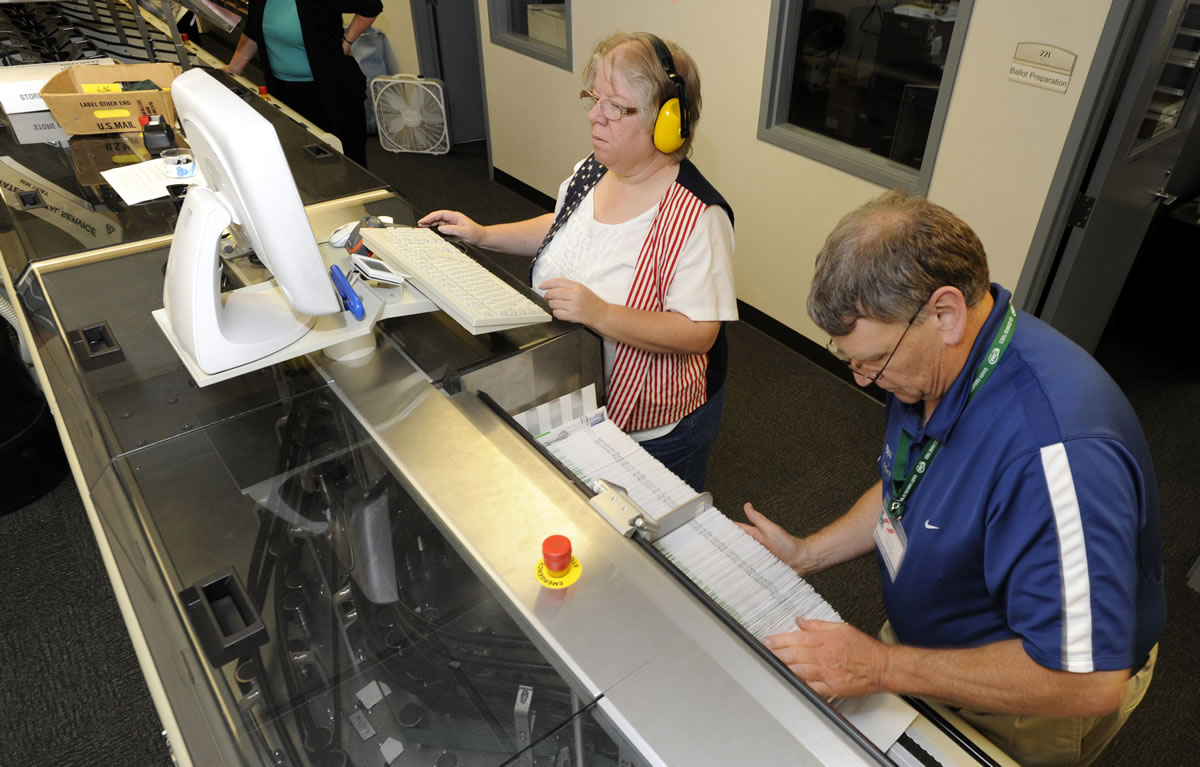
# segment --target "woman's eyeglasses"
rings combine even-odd
[[[637,109],[633,107],[626,107],[609,100],[600,98],[594,93],[588,90],[582,90],[579,97],[586,111],[590,112],[595,105],[599,104],[603,117],[611,121],[619,120],[623,116],[636,113]]]

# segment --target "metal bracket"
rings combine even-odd
[[[159,60],[150,35],[148,26],[142,14],[140,6],[136,3],[130,8],[141,39],[141,41],[149,62],[153,63]],[[121,24],[120,19],[115,5],[113,0],[109,0],[110,11],[112,20],[116,24]]]
[[[651,542],[666,535],[690,521],[713,505],[711,493],[705,492],[701,493],[684,503],[657,517],[650,515],[633,501],[623,487],[599,478],[594,484],[598,494],[589,501],[590,505],[604,516],[622,535],[629,537],[639,531]]]
[[[171,0],[162,0],[161,6],[163,15],[163,20],[168,28],[169,34],[182,70],[186,71],[191,68],[191,60],[178,29],[178,24],[173,9]]]
[[[1085,227],[1090,217],[1091,213],[1097,199],[1081,193],[1076,198],[1068,220],[1068,225],[1072,227]]]
[[[519,763],[522,767],[534,767],[532,748],[532,732],[536,715],[531,709],[533,690],[532,686],[520,685],[514,707],[514,722],[517,739],[517,747],[520,754]]]

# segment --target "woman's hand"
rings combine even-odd
[[[258,45],[250,38],[243,34],[239,38],[236,48],[229,62],[221,70],[233,75],[242,75],[249,62],[257,55]]]
[[[566,278],[551,278],[537,286],[539,290],[545,291],[544,296],[556,319],[573,322],[596,328],[602,321],[602,317],[609,305],[584,285]]]
[[[441,233],[456,237],[471,244],[482,246],[485,233],[485,228],[461,212],[448,210],[437,210],[426,215],[417,222],[418,226],[425,227],[438,227]]]

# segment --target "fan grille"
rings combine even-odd
[[[382,147],[388,151],[444,154],[451,149],[441,82],[437,80],[406,75],[392,75],[374,78],[371,83],[372,95],[379,139]]]

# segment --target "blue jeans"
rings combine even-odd
[[[725,399],[724,383],[715,395],[685,417],[666,435],[640,443],[643,448],[698,492],[704,490],[709,453],[718,435]]]

